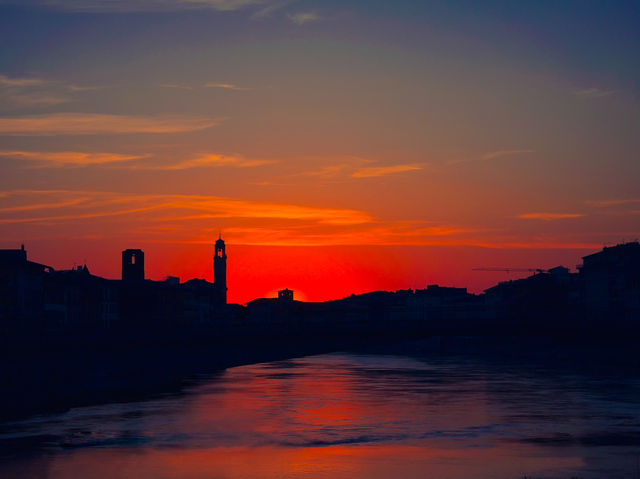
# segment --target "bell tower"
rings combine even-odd
[[[130,282],[140,282],[145,280],[144,252],[139,249],[127,249],[122,252],[122,280]]]
[[[227,286],[226,282],[227,260],[225,245],[224,241],[220,238],[215,242],[214,261],[214,283],[215,299],[218,304],[227,304]]]

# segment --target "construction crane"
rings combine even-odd
[[[476,271],[501,272],[511,273],[514,272],[532,272],[538,274],[543,273],[547,273],[549,270],[538,268],[497,268],[492,267],[488,268],[474,268],[471,270]]]

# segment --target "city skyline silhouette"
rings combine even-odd
[[[394,479],[398,478],[503,479],[638,479],[640,388],[640,160],[640,1],[455,0],[0,0],[0,477],[50,479]]]

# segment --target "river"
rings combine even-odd
[[[640,379],[635,368],[604,362],[593,355],[560,354],[543,360],[504,356],[497,359],[479,355],[442,354],[386,351],[378,354],[335,353],[235,367],[194,378],[181,390],[134,402],[96,405],[0,424],[0,440],[6,445],[0,464],[0,477],[13,478],[257,479],[284,478],[451,478],[520,479],[524,476],[538,478],[640,478]]]

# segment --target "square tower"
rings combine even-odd
[[[144,259],[144,252],[140,249],[127,249],[122,252],[122,280],[130,282],[141,282],[145,280]]]

